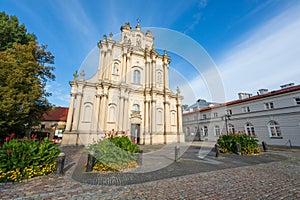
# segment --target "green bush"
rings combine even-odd
[[[58,155],[60,151],[57,144],[55,144],[47,138],[41,141],[37,141],[34,136],[32,139],[24,138],[21,140],[14,139],[10,136],[3,145],[0,150],[0,182],[15,181],[21,182],[23,178],[24,179],[31,178],[35,176],[45,175],[50,173],[54,171],[56,166],[56,160]]]
[[[112,135],[109,134],[109,137],[103,139],[94,144],[88,145],[88,150],[93,153],[96,160],[94,169],[102,171],[117,171],[121,170],[125,168],[136,166],[136,155],[139,151],[138,146],[131,141],[128,137],[124,135],[120,136]]]
[[[257,154],[261,153],[261,152],[258,146],[258,140],[252,136],[249,136],[245,134],[225,134],[221,136],[220,136],[217,142],[219,142],[218,143],[220,147],[220,151],[225,153],[226,152],[237,153],[236,148],[236,143],[239,143],[241,148],[241,154],[244,155],[253,154]]]

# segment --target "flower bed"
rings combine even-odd
[[[12,134],[6,138],[6,141],[3,145],[0,150],[0,182],[22,182],[22,180],[38,176],[46,175],[52,172],[56,169],[56,163],[57,157],[60,152],[58,148],[58,144],[54,143],[47,138],[45,138],[41,141],[36,140],[36,135],[33,135],[31,139],[26,138],[26,137],[20,140],[14,139],[14,134]]]
[[[106,134],[104,138],[95,143],[88,146],[88,150],[94,154],[95,160],[95,164],[93,169],[99,171],[118,171],[137,166],[136,155],[139,151],[138,146],[129,139],[125,134],[119,135],[115,132]]]
[[[225,134],[221,136],[220,136],[217,142],[219,142],[218,143],[220,147],[220,152],[224,153],[228,152],[233,153],[237,153],[236,147],[236,143],[240,143],[241,153],[243,155],[259,154],[262,152],[261,151],[258,146],[258,141],[255,137],[246,135],[247,134]]]

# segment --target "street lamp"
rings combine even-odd
[[[228,133],[228,120],[230,120],[230,115],[226,114],[225,115],[224,117],[225,119],[226,133]]]

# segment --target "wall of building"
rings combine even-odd
[[[191,133],[195,133],[195,128],[202,130],[204,126],[208,126],[208,136],[201,139],[206,139],[208,140],[215,141],[219,138],[215,133],[215,126],[219,126],[221,130],[221,134],[226,133],[225,114],[228,114],[230,109],[230,118],[227,122],[227,126],[229,129],[229,125],[233,125],[236,132],[247,132],[247,123],[253,124],[254,129],[254,133],[260,142],[265,141],[267,144],[274,145],[288,146],[291,142],[292,146],[300,146],[300,106],[295,99],[300,97],[300,89],[282,94],[273,95],[270,93],[263,98],[259,98],[248,101],[247,100],[236,103],[229,103],[219,106],[203,109],[197,112],[191,112],[183,114],[183,129],[187,139],[191,139]],[[272,136],[271,131],[271,127],[279,127],[281,134],[282,135]],[[274,122],[278,124],[274,126],[269,124]],[[203,115],[207,115],[207,119],[203,119]],[[248,109],[244,109],[245,107],[249,107],[249,113]],[[269,103],[269,108],[265,105]],[[272,102],[272,108],[270,105]]]

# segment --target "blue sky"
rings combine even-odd
[[[141,27],[153,27],[164,28],[178,32],[198,43],[209,55],[215,64],[215,69],[206,68],[199,72],[183,57],[171,53],[172,59],[170,66],[170,82],[173,90],[179,85],[185,98],[184,103],[191,104],[198,98],[203,98],[212,101],[232,100],[237,98],[237,92],[245,92],[256,93],[258,89],[265,88],[272,90],[279,89],[280,85],[292,82],[299,84],[300,70],[300,11],[300,1],[294,0],[273,0],[269,1],[249,0],[214,0],[162,1],[154,0],[150,1],[76,0],[0,0],[0,10],[18,17],[21,23],[25,24],[29,32],[36,34],[41,44],[48,44],[48,48],[55,57],[55,69],[56,80],[49,83],[46,89],[53,93],[50,102],[59,106],[69,106],[70,87],[68,82],[73,79],[72,73],[85,66],[84,60],[95,47],[98,41],[102,39],[104,34],[112,33],[116,34],[120,32],[120,28],[125,22],[129,22],[135,28],[137,18],[141,18]],[[225,99],[213,97],[212,82],[207,82],[202,76],[210,77],[214,81],[216,72],[218,72],[218,82],[221,82]],[[157,40],[159,36],[154,35]]]

